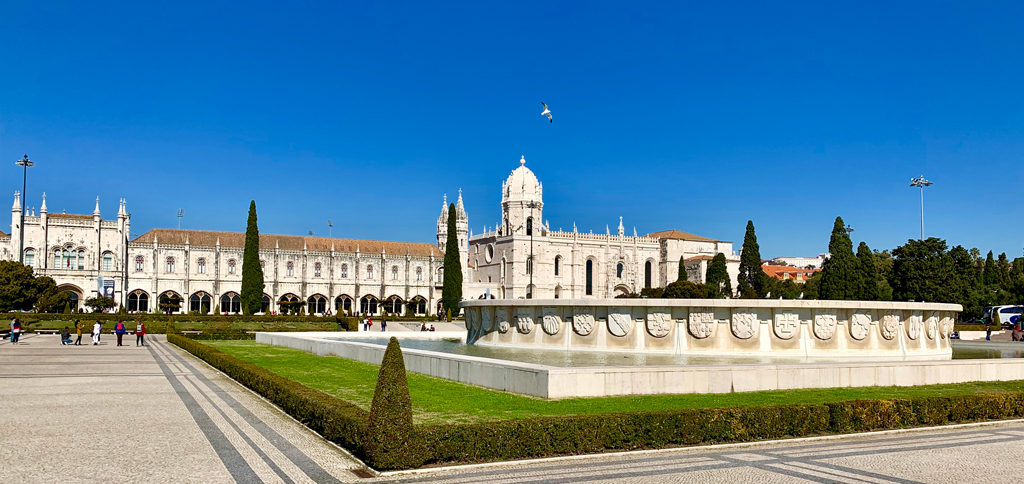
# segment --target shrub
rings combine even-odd
[[[421,453],[413,432],[412,408],[402,352],[396,337],[391,337],[381,364],[365,432],[365,452],[369,464],[378,469],[397,469],[422,466]]]

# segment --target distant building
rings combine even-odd
[[[823,262],[831,255],[826,253],[827,254],[821,254],[815,257],[777,257],[771,260],[771,264],[781,266],[789,266],[803,268],[810,268],[821,269]]]
[[[804,283],[816,273],[821,271],[821,269],[812,269],[802,268],[784,265],[780,265],[762,264],[763,271],[771,277],[780,280],[792,280],[798,283]]]

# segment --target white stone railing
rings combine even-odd
[[[963,308],[957,304],[856,301],[714,299],[552,299],[548,300],[464,300],[469,343],[516,347],[706,355],[764,356],[798,358],[931,357],[950,358],[952,353],[949,338],[956,316]]]

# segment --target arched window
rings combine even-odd
[[[526,273],[528,274],[532,274],[533,270],[533,261],[532,257],[528,257],[527,262],[526,269]]]
[[[228,274],[235,274],[236,268],[236,260],[234,259],[229,259],[227,263],[227,270]]]
[[[528,217],[526,221],[526,233],[527,237],[532,235],[533,227],[533,221],[532,217]]]
[[[197,258],[197,263],[196,272],[199,274],[205,274],[206,272],[206,259],[204,258],[199,258],[198,260]]]
[[[376,314],[378,309],[378,302],[377,298],[373,296],[367,295],[360,299],[360,314]]]
[[[164,272],[170,273],[174,273],[175,269],[175,261],[174,257],[167,257],[166,260],[166,271]]]
[[[343,263],[341,266],[340,273],[341,278],[348,278],[348,267],[347,263]]]
[[[554,275],[557,276],[560,274],[560,268],[561,256],[556,256],[554,260]]]
[[[322,267],[320,262],[316,262],[314,265],[314,277],[318,278],[321,277],[321,267]]]
[[[85,253],[84,250],[79,250],[77,253],[77,269],[80,270],[84,270]]]
[[[624,265],[621,261],[617,265],[616,272],[617,278],[620,279],[622,278],[624,269]]]
[[[316,295],[310,296],[307,301],[307,313],[311,315],[316,314],[322,314],[326,312],[327,306],[327,298],[321,295],[317,294]]]
[[[644,276],[644,280],[645,288],[650,288],[652,281],[652,264],[650,260],[645,263]]]
[[[227,293],[222,295],[220,311],[222,313],[241,313],[240,302],[240,296],[236,293]]]
[[[290,261],[286,263],[286,276],[293,276],[294,272],[294,263]]]
[[[136,290],[128,295],[127,306],[127,310],[130,312],[148,312],[148,294],[141,290]]]
[[[144,269],[144,257],[142,256],[136,256],[135,259],[135,271],[138,272],[142,272]]]
[[[260,312],[266,314],[269,310],[271,302],[271,300],[269,296],[265,294],[262,297],[261,305],[261,309]]]
[[[586,262],[585,295],[593,295],[593,260],[589,258]]]
[[[373,279],[374,276],[373,265],[368,265],[367,268],[367,278],[369,279]]]
[[[422,281],[422,267],[417,267],[415,271],[416,277],[416,281]]]
[[[209,294],[202,292],[198,292],[191,295],[189,299],[189,312],[197,312],[201,314],[208,314],[212,306],[212,299]]]
[[[398,278],[398,268],[397,266],[393,266],[391,269],[391,272],[392,280],[397,280]]]
[[[113,254],[109,252],[105,252],[102,256],[102,270],[107,271],[113,270]]]
[[[27,248],[24,252],[24,265],[34,267],[35,265],[35,250],[31,248]]]

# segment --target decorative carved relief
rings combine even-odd
[[[863,313],[854,313],[850,320],[850,333],[853,338],[857,340],[863,340],[867,335],[870,329],[871,321],[872,319],[870,315]]]
[[[819,339],[826,340],[831,339],[834,335],[838,320],[836,312],[833,310],[821,310],[815,314],[814,319],[813,332]]]
[[[504,308],[496,310],[495,320],[497,321],[497,328],[499,332],[503,334],[508,332],[510,328],[509,314],[509,310]]]
[[[484,307],[481,311],[481,326],[484,331],[493,331],[494,327],[493,326],[494,321],[492,311],[493,313],[493,308],[488,307]]]
[[[885,340],[893,340],[896,336],[898,332],[900,317],[898,314],[885,314],[882,318],[881,323],[879,326],[881,334]]]
[[[712,309],[708,308],[695,308],[689,313],[688,324],[688,331],[695,337],[701,339],[706,338],[712,334],[715,324],[714,314]]]
[[[516,313],[516,324],[517,330],[521,333],[525,334],[529,334],[532,330],[534,326],[533,316],[528,312],[524,311],[520,311]]]
[[[933,312],[925,322],[925,328],[928,339],[933,340],[936,338],[938,331],[938,318]]]
[[[615,336],[623,337],[632,330],[634,322],[629,312],[614,312],[614,310],[610,310],[608,316],[608,326],[609,332]]]
[[[773,327],[775,333],[778,338],[786,340],[790,339],[795,336],[799,328],[800,321],[798,313],[788,312],[784,312],[782,313],[777,313],[775,316]]]
[[[548,335],[554,335],[558,333],[561,323],[561,319],[557,312],[557,308],[545,308],[543,312],[542,321],[542,328]]]
[[[907,322],[907,336],[912,340],[916,340],[920,336],[923,325],[923,316],[918,313],[913,313]]]
[[[477,317],[477,313],[475,309],[470,309],[465,312],[466,325],[467,329],[476,329],[476,327],[479,322]]]
[[[669,313],[665,312],[657,312],[653,313],[649,313],[647,319],[646,324],[648,333],[652,336],[659,338],[665,337],[670,332],[672,321]]]
[[[940,324],[940,329],[939,334],[942,339],[947,339],[952,330],[953,326],[953,320],[949,316],[941,317]]]
[[[595,322],[595,318],[593,314],[589,309],[579,308],[575,308],[573,316],[573,330],[578,334],[582,336],[587,336],[592,332]]]
[[[736,312],[732,314],[731,327],[732,332],[737,338],[744,339],[749,339],[755,334],[759,323],[756,314],[752,312]]]

